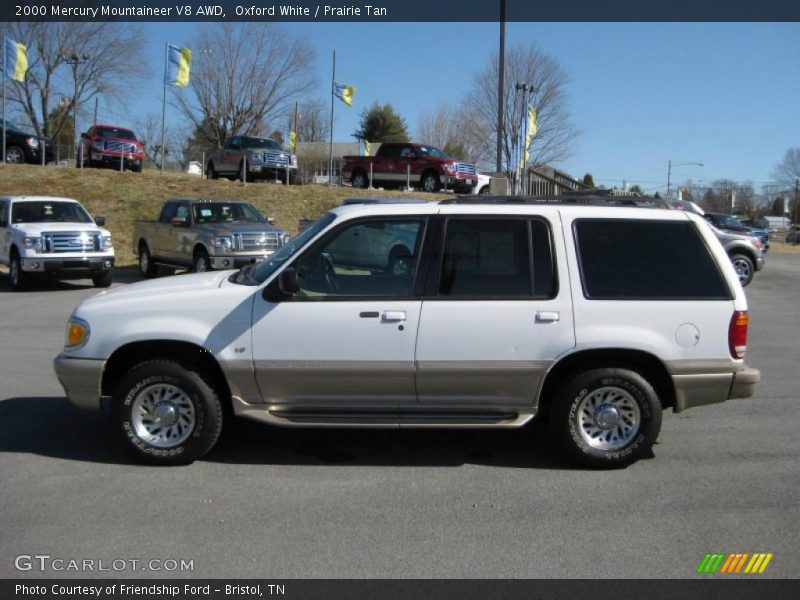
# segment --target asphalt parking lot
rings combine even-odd
[[[106,416],[78,411],[67,402],[52,370],[52,360],[62,347],[64,323],[75,304],[96,292],[78,283],[46,283],[24,293],[10,293],[4,274],[0,279],[0,541],[0,577],[166,576],[296,578],[377,577],[690,578],[706,552],[774,552],[774,557],[763,577],[797,577],[800,572],[800,396],[800,255],[773,254],[747,290],[752,315],[747,362],[763,371],[756,397],[667,415],[653,457],[620,471],[600,472],[572,469],[551,452],[539,427],[507,432],[433,431],[337,431],[283,430],[238,420],[207,458],[188,467],[156,468],[132,464],[111,433]],[[192,560],[193,572],[123,570],[119,572],[17,571],[14,558],[37,553],[67,560]]]

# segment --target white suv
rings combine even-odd
[[[208,453],[219,437],[226,405],[232,413],[271,424],[296,427],[519,427],[538,416],[547,417],[557,440],[572,457],[589,466],[623,467],[647,453],[658,436],[663,409],[675,411],[752,395],[760,373],[744,364],[748,318],[745,294],[722,247],[701,218],[680,211],[606,205],[607,199],[586,197],[570,199],[465,198],[437,203],[356,202],[329,212],[267,260],[240,270],[180,276],[113,289],[81,302],[68,321],[66,349],[54,362],[59,379],[73,403],[92,409],[110,403],[119,432],[138,456],[156,463],[187,463]],[[374,261],[371,230],[389,232],[403,243],[385,244],[386,260]]]

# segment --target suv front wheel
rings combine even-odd
[[[551,427],[559,444],[572,459],[585,466],[600,468],[617,468],[629,465],[650,451],[660,431],[662,410],[660,401],[652,385],[640,373],[624,368],[599,368],[581,372],[562,385],[556,395],[551,416]]]

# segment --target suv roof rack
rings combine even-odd
[[[471,205],[494,204],[554,205],[591,205],[660,208],[670,208],[669,204],[663,199],[649,196],[614,196],[579,194],[562,194],[560,195],[523,196],[465,196],[438,201],[441,204],[460,204]]]
[[[341,206],[360,204],[395,204],[418,203],[425,203],[429,202],[428,200],[416,198],[382,197],[384,198],[349,198],[342,201]]]

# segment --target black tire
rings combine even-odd
[[[479,194],[480,195],[484,195],[488,196],[490,193],[490,187],[489,185],[485,185],[480,189]]]
[[[652,385],[640,374],[626,367],[592,369],[581,372],[565,382],[558,390],[554,398],[550,418],[550,426],[556,442],[571,460],[581,465],[596,468],[619,468],[627,466],[649,453],[659,434],[662,415],[661,403]]]
[[[206,175],[207,179],[214,180],[218,179],[219,175],[218,175],[217,171],[214,170],[214,167],[213,162],[209,162],[206,169]]]
[[[752,259],[748,256],[744,254],[734,254],[730,256],[730,258],[740,282],[743,287],[747,286],[753,279],[755,272],[755,266]]]
[[[146,243],[141,243],[139,251],[139,268],[141,276],[148,279],[151,278],[156,277],[158,273],[158,266],[153,261],[148,247]]]
[[[351,180],[353,188],[357,188],[366,189],[369,187],[369,179],[365,172],[359,169],[353,172]]]
[[[10,286],[13,291],[21,291],[27,288],[28,276],[22,269],[21,260],[15,249],[11,254],[9,268],[9,280]]]
[[[23,149],[19,146],[15,145],[11,145],[6,148],[6,163],[13,164],[25,164],[25,153]]]
[[[205,250],[200,249],[195,252],[193,260],[193,271],[196,273],[208,272],[213,270],[208,254]]]
[[[168,465],[188,464],[208,453],[215,444],[222,430],[223,412],[220,400],[215,390],[198,372],[173,361],[159,359],[142,363],[135,366],[122,378],[113,395],[114,416],[123,440],[129,450],[139,459],[153,464]],[[157,418],[167,419],[167,425],[159,427]]]
[[[441,182],[437,173],[432,171],[428,171],[423,174],[420,183],[420,190],[427,193],[437,193],[441,188]]]
[[[112,283],[113,279],[113,270],[109,269],[107,270],[101,271],[93,275],[92,280],[95,287],[104,288],[110,287]]]
[[[143,166],[141,165],[137,165],[139,166],[135,166],[131,167],[132,172],[137,173],[141,173],[143,170]]]
[[[244,161],[240,161],[238,171],[238,180],[242,182],[246,183],[247,177],[247,173],[245,167]]]

